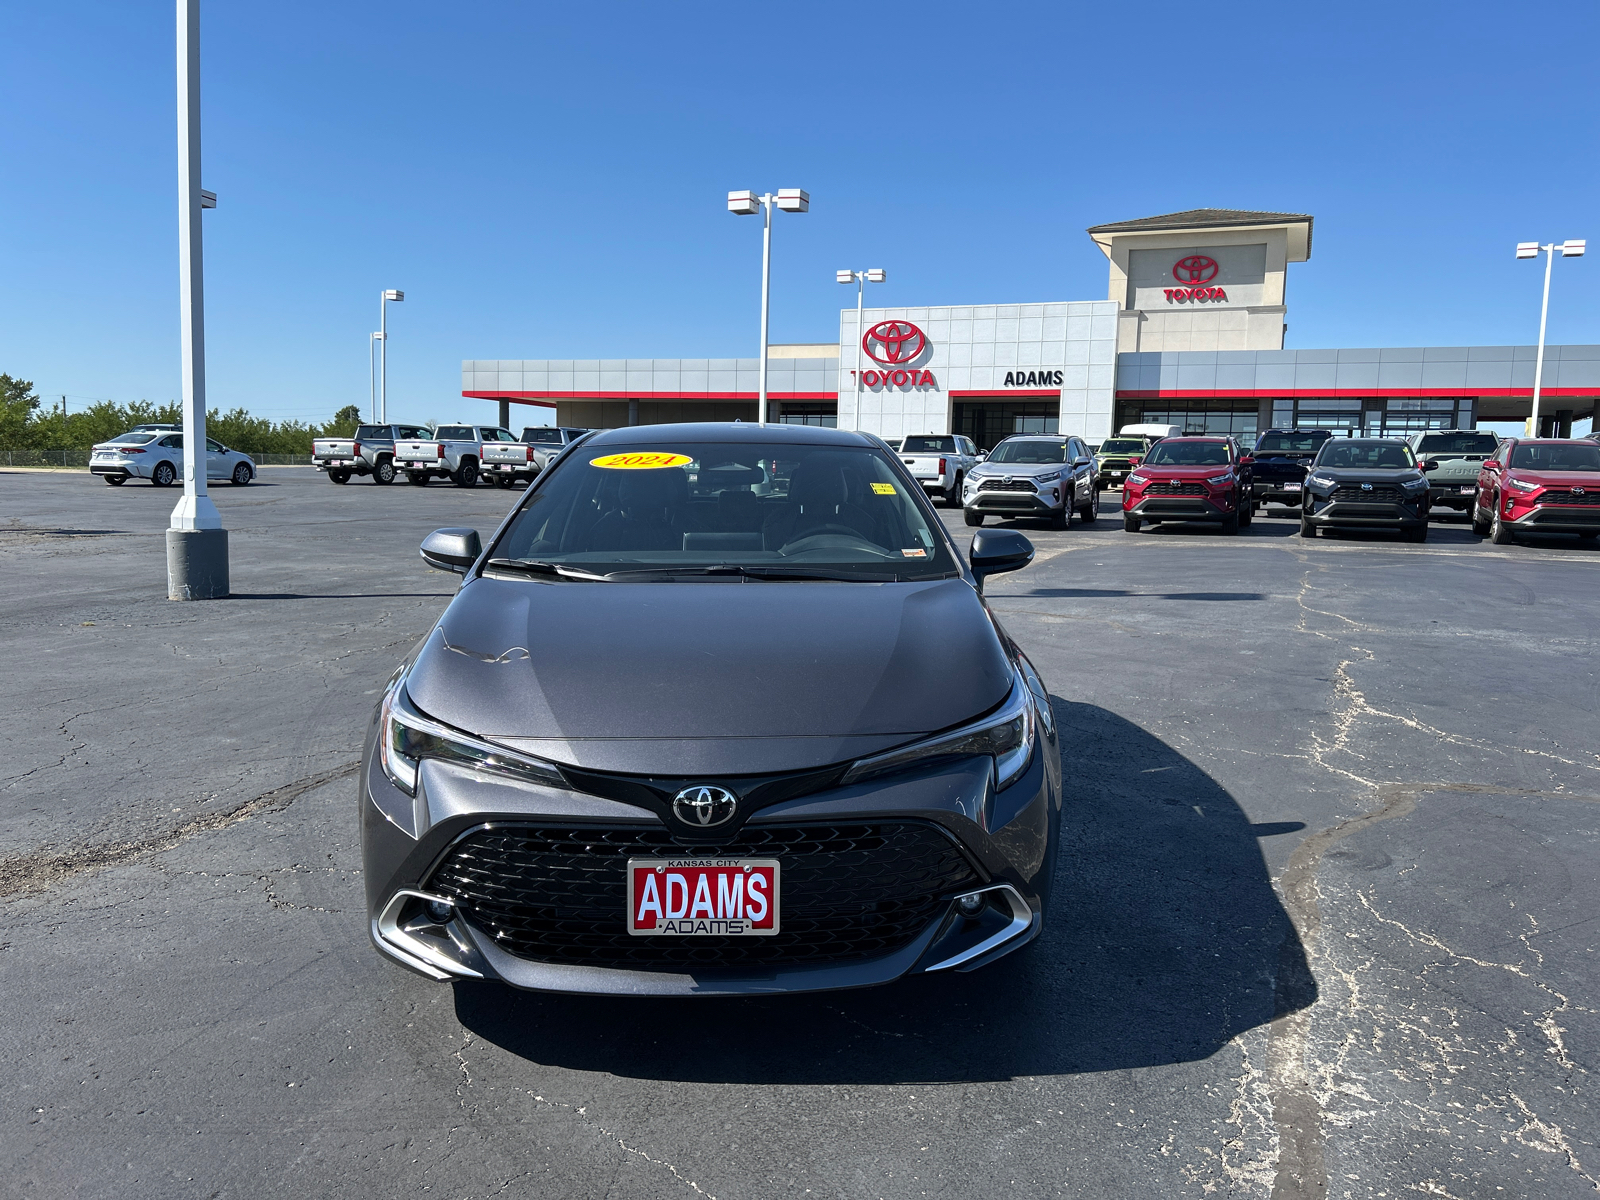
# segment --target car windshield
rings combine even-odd
[[[1557,471],[1600,471],[1600,445],[1577,443],[1535,443],[1520,443],[1513,448],[1509,465],[1514,468]]]
[[[1099,449],[1099,453],[1104,454],[1120,453],[1129,454],[1143,453],[1146,447],[1143,439],[1110,439],[1102,443]]]
[[[561,444],[562,440],[560,430],[553,427],[529,427],[522,431],[521,441],[526,444],[540,445]]]
[[[108,445],[125,445],[140,446],[145,445],[154,440],[157,435],[155,433],[129,432],[112,439]]]
[[[954,438],[949,436],[907,436],[901,448],[901,453],[932,453],[951,454],[956,452]]]
[[[375,425],[359,425],[354,434],[355,440],[364,440],[368,439],[379,440],[387,440],[390,436],[390,427]]]
[[[1423,454],[1466,453],[1492,455],[1498,447],[1498,439],[1490,432],[1453,432],[1425,435],[1421,439],[1416,452]]]
[[[1263,435],[1257,446],[1257,453],[1284,452],[1315,452],[1329,437],[1324,433],[1295,432],[1293,433],[1276,433]]]
[[[610,443],[564,458],[526,500],[492,550],[491,559],[551,565],[617,577],[747,573],[756,578],[793,574],[870,581],[931,579],[951,575],[959,568],[890,458],[869,447],[741,442]]]
[[[1060,464],[1067,461],[1067,445],[1058,439],[1008,439],[998,444],[988,457],[988,463],[1003,464]]]
[[[1416,464],[1409,446],[1397,441],[1338,440],[1326,443],[1315,463],[1317,467],[1364,469],[1399,469],[1414,468]]]
[[[1226,465],[1230,462],[1227,443],[1216,441],[1163,440],[1154,446],[1144,461],[1145,465],[1186,466],[1203,466]]]
[[[463,426],[439,426],[436,436],[442,440],[450,440],[473,441],[477,440],[476,432],[473,427]]]

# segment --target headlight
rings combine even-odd
[[[1520,491],[1527,492],[1532,492],[1538,490],[1542,485],[1531,483],[1515,478],[1511,478],[1506,481],[1510,486]]]
[[[999,709],[977,722],[917,743],[858,761],[851,766],[840,782],[846,785],[885,774],[911,768],[935,759],[972,755],[991,755],[994,761],[995,790],[1003,790],[1022,773],[1030,760],[1036,739],[1035,708],[1027,681],[1021,676],[1015,678],[1010,692]]]
[[[1033,477],[1035,483],[1040,485],[1057,482],[1063,477],[1059,471],[1057,472]]]
[[[1332,478],[1328,476],[1313,473],[1307,477],[1307,483],[1325,487],[1331,487],[1335,485],[1336,481]]]
[[[1402,481],[1402,487],[1408,490],[1420,491],[1429,489],[1429,481],[1424,477],[1414,480],[1410,480]]]
[[[1127,475],[1126,482],[1141,486],[1149,481],[1149,476],[1135,472]]]
[[[555,765],[481,741],[426,717],[415,709],[406,695],[403,676],[391,685],[382,702],[380,717],[381,759],[386,774],[397,787],[408,795],[415,795],[420,761],[426,757],[450,761],[540,784],[566,789],[568,785]]]
[[[1234,475],[1230,472],[1222,475],[1207,478],[1206,483],[1214,485],[1218,485],[1225,484],[1232,481]]]

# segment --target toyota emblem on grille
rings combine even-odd
[[[1364,482],[1360,485],[1362,491],[1373,491],[1373,484]]]
[[[1010,475],[1006,475],[1002,477],[1002,482],[1006,484],[1012,484],[1014,481],[1014,477]]]
[[[1587,489],[1580,486],[1575,486],[1570,490],[1574,496],[1581,496],[1587,494]]]
[[[729,791],[718,786],[698,785],[685,788],[676,794],[672,803],[674,815],[685,824],[704,827],[723,824],[734,816],[738,799]]]
[[[1172,485],[1180,485],[1182,481],[1179,479],[1172,479],[1168,482]]]

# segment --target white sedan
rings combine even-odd
[[[94,446],[91,453],[90,472],[103,478],[108,485],[119,486],[131,477],[145,478],[158,487],[170,486],[182,479],[183,451],[183,433],[134,431]],[[250,483],[255,473],[255,464],[249,456],[229,449],[208,437],[206,459],[207,479],[213,481],[231,480],[233,484],[242,486]]]

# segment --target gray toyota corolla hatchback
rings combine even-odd
[[[371,938],[385,955],[433,979],[488,978],[535,990],[623,994],[748,994],[864,986],[914,973],[979,967],[1029,942],[1042,928],[1057,844],[1062,789],[1056,727],[1045,685],[982,600],[983,577],[1028,565],[1033,548],[1015,531],[979,530],[966,565],[915,479],[875,436],[812,427],[686,424],[609,430],[573,444],[542,473],[484,548],[473,529],[440,529],[422,543],[425,561],[465,575],[457,596],[388,685],[367,741],[359,799]]]

